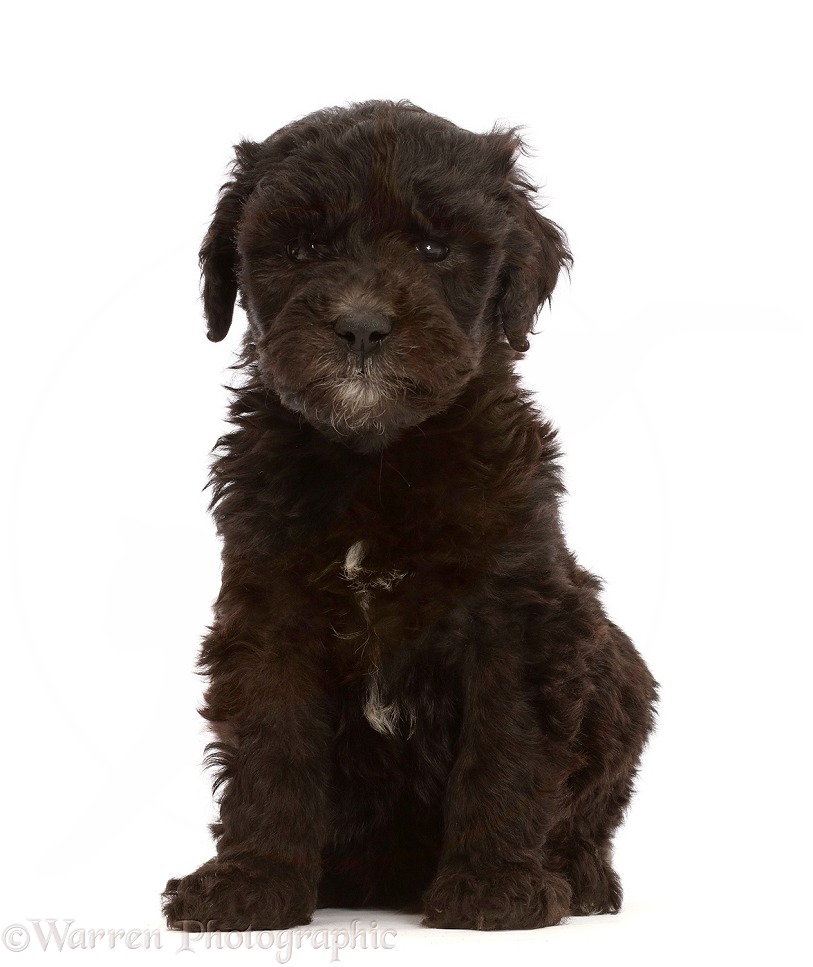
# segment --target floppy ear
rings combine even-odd
[[[533,202],[536,188],[515,165],[516,154],[525,150],[522,140],[517,135],[515,128],[505,132],[493,132],[490,137],[508,177],[504,197],[512,222],[504,242],[505,258],[501,272],[501,288],[496,307],[507,340],[513,349],[524,353],[529,347],[528,337],[539,309],[546,300],[550,300],[561,269],[570,270],[572,259],[566,236],[561,228],[538,211]]]
[[[507,340],[513,349],[524,353],[529,347],[528,337],[539,309],[546,300],[550,300],[561,269],[570,269],[572,259],[564,232],[554,223],[540,214],[529,200],[524,196],[515,203],[518,211],[517,221],[506,240],[508,254],[504,269],[502,294],[498,304],[498,311]]]
[[[245,141],[236,145],[231,180],[222,187],[211,225],[203,241],[199,254],[202,282],[202,296],[209,340],[221,341],[230,329],[238,287],[238,257],[236,243],[237,228],[244,205],[256,182],[253,171],[260,145]]]

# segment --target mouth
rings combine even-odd
[[[405,402],[410,398],[429,396],[429,391],[410,377],[402,373],[376,355],[365,355],[348,354],[346,359],[332,365],[321,365],[319,374],[313,378],[302,388],[305,393],[327,394],[361,407],[371,407],[377,404]]]
[[[437,389],[420,382],[408,371],[410,360],[398,358],[392,354],[339,354],[334,351],[314,355],[310,362],[310,379],[289,386],[282,380],[275,381],[275,389],[285,407],[302,415],[309,423],[329,436],[362,452],[373,451],[391,442],[404,430],[421,422],[434,411]]]
[[[366,369],[360,365],[348,374],[321,381],[324,386],[330,383],[333,389],[341,396],[355,402],[360,405],[388,402],[395,404],[428,399],[432,395],[431,390],[407,376],[389,372],[383,373],[369,366],[369,360]]]

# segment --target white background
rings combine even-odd
[[[223,428],[228,374],[243,318],[222,345],[207,342],[200,312],[196,253],[236,140],[264,138],[286,122],[320,107],[376,97],[406,98],[469,129],[487,131],[495,121],[524,124],[532,154],[525,167],[544,188],[548,214],[569,231],[576,265],[545,312],[522,372],[560,429],[570,496],[564,508],[568,535],[582,562],[605,578],[607,608],[633,637],[662,685],[661,725],[645,759],[637,796],[616,852],[628,899],[620,916],[575,921],[546,931],[488,936],[418,929],[416,917],[319,912],[316,926],[346,926],[354,916],[399,930],[394,950],[344,952],[344,963],[514,959],[524,963],[610,964],[803,962],[811,945],[802,928],[810,907],[808,702],[810,686],[810,475],[811,257],[810,46],[801,3],[701,3],[374,4],[350,3],[30,3],[5,16],[2,55],[2,406],[3,864],[1,925],[51,917],[89,929],[158,927],[162,885],[212,855],[206,824],[212,818],[194,662],[219,577],[219,551],[203,493],[209,449]],[[329,963],[330,955],[305,941],[291,962]],[[164,934],[162,950],[142,957],[176,956],[178,935]],[[15,964],[39,955],[34,936]],[[275,953],[241,950],[273,964]]]

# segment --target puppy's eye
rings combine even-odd
[[[428,261],[440,261],[446,258],[449,253],[449,247],[443,243],[429,239],[423,239],[416,244],[417,251]]]
[[[298,241],[292,241],[287,244],[286,252],[290,260],[297,262],[306,261],[308,257],[307,245]]]
[[[295,262],[303,262],[326,257],[329,253],[329,246],[321,242],[314,238],[309,238],[304,240],[294,240],[288,243],[286,247],[286,252],[289,258]]]

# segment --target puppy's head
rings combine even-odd
[[[262,143],[239,143],[231,181],[225,185],[200,254],[209,338],[218,341],[228,333],[237,293],[250,321],[249,350],[268,389],[322,432],[364,452],[386,445],[403,431],[446,409],[461,392],[499,340],[522,352],[540,305],[552,295],[560,269],[571,261],[563,232],[533,207],[533,189],[515,165],[523,145],[515,130],[473,134],[405,102],[374,101],[316,112],[284,128]]]

